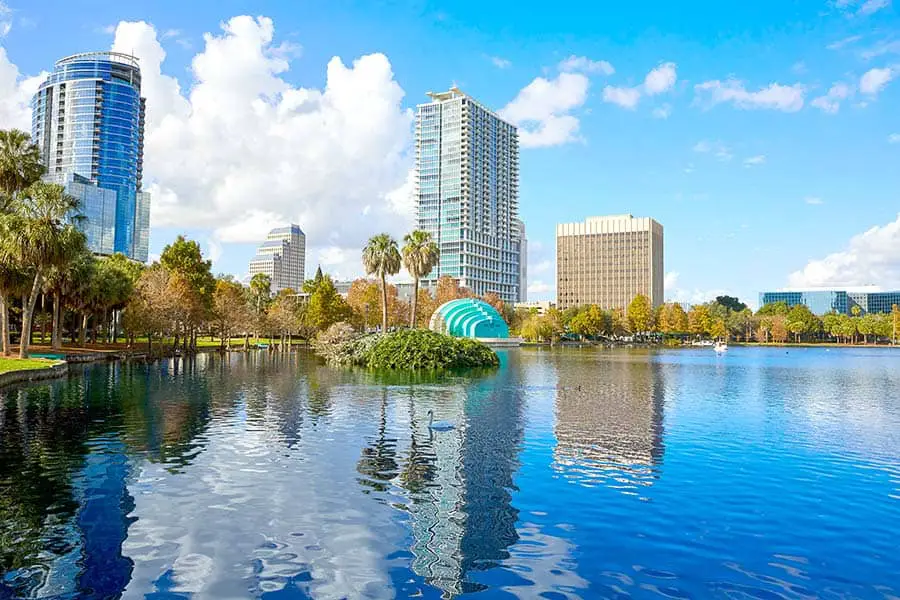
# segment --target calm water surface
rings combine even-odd
[[[304,353],[283,357],[256,355],[86,367],[70,379],[0,394],[0,597],[81,598],[447,598],[463,594],[488,598],[723,597],[735,598],[900,597],[900,352],[874,349],[753,349],[733,349],[720,359],[709,349],[660,352],[511,350],[504,353],[501,370],[483,375],[416,380],[331,369]],[[457,424],[454,431],[429,433],[426,412]]]

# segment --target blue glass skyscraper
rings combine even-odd
[[[122,253],[133,259],[145,262],[148,257],[149,227],[149,196],[142,188],[145,99],[141,97],[141,73],[136,57],[114,52],[93,52],[73,55],[57,62],[52,73],[41,85],[33,100],[32,134],[47,169],[47,179],[65,186],[68,192],[81,200],[81,212],[86,218],[85,231],[90,249],[97,254]]]

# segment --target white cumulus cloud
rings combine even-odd
[[[668,91],[675,85],[677,78],[676,65],[672,62],[668,62],[660,65],[649,72],[645,78],[644,87],[646,95],[655,95]]]
[[[603,91],[603,99],[605,102],[612,103],[629,110],[635,109],[641,97],[641,91],[637,88],[622,87],[610,86],[606,86]]]
[[[651,96],[661,94],[671,90],[677,80],[677,68],[674,62],[665,62],[650,71],[645,77],[643,84],[632,87],[606,86],[603,91],[603,98],[604,102],[615,104],[627,110],[634,110],[644,95]],[[667,118],[671,112],[671,108],[668,104],[654,110],[652,115],[656,118]]]
[[[824,204],[824,202],[821,198],[817,197],[815,197],[809,196],[811,197],[806,197],[804,200],[806,204],[811,205],[820,205]]]
[[[755,156],[749,157],[744,160],[743,163],[745,167],[749,167],[761,165],[766,162],[766,155],[757,155]]]
[[[47,75],[46,71],[34,77],[24,77],[20,72],[17,66],[10,61],[5,48],[0,45],[0,129],[16,128],[27,132],[31,132],[31,113],[30,100]]]
[[[864,94],[874,96],[878,94],[900,71],[889,67],[885,68],[874,68],[868,71],[861,77],[859,87],[860,91]]]
[[[852,238],[843,250],[831,254],[821,259],[812,260],[801,270],[792,273],[789,277],[789,285],[796,288],[811,287],[830,287],[876,285],[891,289],[900,287],[900,213],[897,219],[884,225],[874,227]]]
[[[553,79],[537,77],[519,92],[513,100],[499,111],[499,115],[519,127],[520,142],[523,147],[538,147],[553,146],[579,140],[578,132],[580,125],[578,118],[568,113],[584,104],[589,86],[588,78],[584,74],[563,72]]]
[[[773,83],[756,91],[748,91],[743,82],[735,79],[723,80],[712,80],[695,85],[695,91],[703,102],[711,107],[723,103],[731,103],[741,109],[767,109],[788,112],[797,112],[803,107],[805,90],[801,84],[795,84],[790,86]]]
[[[388,58],[381,54],[364,55],[346,66],[337,56],[327,63],[324,88],[298,87],[284,80],[297,46],[273,43],[275,29],[271,19],[237,16],[222,24],[222,31],[204,35],[204,49],[192,58],[190,90],[182,90],[175,78],[163,72],[166,55],[154,26],[143,22],[123,22],[117,25],[113,49],[130,51],[140,58],[148,113],[145,143],[145,174],[152,195],[152,226],[214,229],[216,239],[225,242],[259,241],[270,227],[294,221],[304,228],[312,256],[317,248],[334,247],[358,250],[369,235],[384,230],[399,235],[412,224],[410,204],[397,198],[397,194],[408,194],[412,114],[401,106],[404,92],[395,80]],[[358,253],[351,258],[358,270]]]
[[[891,144],[900,144],[900,133],[895,133],[888,136],[888,142]]]
[[[825,95],[817,97],[811,101],[811,105],[829,114],[835,114],[839,111],[842,101],[853,95],[853,89],[845,83],[839,82],[833,85]]]
[[[608,61],[602,60],[595,61],[583,56],[578,56],[572,55],[559,63],[558,67],[561,72],[574,72],[593,73],[603,75],[611,75],[616,72],[614,68]]]

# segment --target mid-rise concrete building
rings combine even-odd
[[[83,227],[90,250],[98,254],[122,253],[135,260],[147,262],[149,246],[149,194],[142,190],[145,100],[141,95],[141,73],[136,57],[114,52],[88,52],[58,60],[53,71],[41,84],[32,101],[32,139],[39,149],[42,161],[47,170],[45,179],[66,187],[67,192],[80,200]]]
[[[265,242],[258,248],[257,253],[249,263],[249,273],[251,277],[258,273],[265,273],[271,280],[271,289],[273,293],[286,289],[291,289],[298,293],[303,287],[305,273],[305,256],[306,238],[299,226],[294,224],[284,227],[276,228],[270,231]]]
[[[662,305],[664,294],[663,226],[651,218],[635,218],[629,214],[616,216],[590,217],[583,223],[557,224],[557,306],[561,311],[574,306],[595,304],[605,309],[626,309],[636,295],[645,294],[654,306]]]
[[[431,102],[417,106],[416,131],[416,192],[417,228],[431,233],[440,250],[439,265],[422,281],[426,286],[433,285],[440,276],[450,276],[479,296],[492,292],[508,303],[518,301],[520,292],[520,243],[518,221],[518,136],[516,127],[502,119],[474,99],[454,87],[446,92],[429,94]]]

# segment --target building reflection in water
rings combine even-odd
[[[557,375],[555,432],[557,444],[554,454],[554,468],[572,481],[586,486],[599,485],[621,490],[625,494],[643,495],[642,489],[653,484],[657,478],[664,453],[663,431],[665,388],[662,366],[643,354],[609,354],[572,350],[556,354],[555,361]]]
[[[483,589],[471,576],[475,572],[491,568],[510,556],[508,548],[518,540],[516,529],[518,512],[510,503],[522,440],[522,398],[511,380],[513,369],[505,368],[495,373],[456,385],[409,388],[405,392],[409,418],[409,440],[396,482],[408,493],[412,539],[412,570],[447,597]],[[428,430],[428,410],[434,410],[436,419],[454,422],[456,427],[448,432]]]

